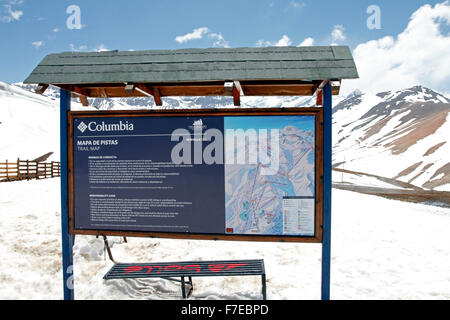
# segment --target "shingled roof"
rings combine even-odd
[[[233,80],[324,80],[357,78],[358,74],[349,48],[344,46],[332,46],[328,47],[277,47],[222,49],[217,48],[209,49],[193,49],[120,52],[116,51],[86,53],[76,52],[72,53],[50,54],[42,61],[24,82],[28,83],[65,84],[142,82],[156,82],[160,83],[177,82]]]
[[[159,106],[162,102],[160,96],[179,96],[234,95],[236,100],[242,94],[251,96],[278,95],[312,95],[319,90],[324,81],[338,81],[338,86],[333,86],[333,94],[339,93],[340,80],[358,78],[357,70],[349,48],[345,46],[329,46],[325,47],[274,47],[252,48],[224,48],[136,51],[80,52],[70,52],[47,55],[24,82],[39,84],[37,92],[42,93],[48,85],[54,85],[83,97],[116,97],[153,96]]]

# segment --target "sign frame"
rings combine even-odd
[[[231,109],[176,109],[164,110],[100,111],[74,111],[68,112],[68,206],[68,221],[69,235],[93,235],[158,238],[197,240],[215,240],[238,241],[273,242],[323,243],[324,200],[324,115],[323,108],[313,108],[253,108]],[[74,119],[129,117],[187,117],[210,116],[290,116],[297,116],[306,115],[315,116],[315,229],[314,236],[274,235],[259,235],[188,233],[135,231],[99,230],[75,229],[75,215],[74,176],[75,172],[74,163]]]

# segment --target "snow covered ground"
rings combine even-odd
[[[450,209],[402,202],[340,190],[333,190],[332,268],[331,298],[336,299],[450,299],[450,262],[449,256],[450,233]],[[62,291],[59,192],[59,178],[39,181],[0,183],[0,299],[62,299]],[[321,246],[316,244],[256,243],[173,240],[130,238],[128,243],[122,243],[121,238],[112,238],[114,258],[121,262],[148,262],[194,260],[264,258],[266,267],[268,299],[320,299],[320,270]],[[113,264],[105,258],[102,240],[89,236],[77,236],[74,249],[75,271],[75,293],[77,299],[180,299],[180,286],[165,280],[117,280],[105,282],[102,278]],[[247,277],[219,278],[194,278],[195,289],[191,299],[259,299],[261,287],[260,277]]]
[[[59,129],[59,116],[57,110],[57,101],[24,90],[17,87],[0,82],[0,161],[4,162],[5,160],[14,161],[18,158],[25,160],[32,160],[41,156],[49,152],[55,152],[49,161],[59,161],[59,135],[57,134]]]

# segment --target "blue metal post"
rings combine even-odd
[[[324,127],[324,156],[323,163],[324,161],[323,199],[323,232],[322,255],[322,300],[330,300],[330,277],[331,255],[331,212],[332,190],[332,93],[329,81],[325,86],[323,90]]]
[[[68,168],[68,148],[67,144],[68,138],[68,123],[67,114],[70,110],[71,98],[71,93],[61,89],[60,92],[60,146],[61,168],[61,222],[62,244],[62,261],[64,300],[74,300],[73,271],[73,248],[74,236],[69,234],[68,196],[68,182],[67,178]]]

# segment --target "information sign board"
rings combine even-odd
[[[72,234],[91,234],[203,239],[311,242],[321,242],[323,173],[322,150],[323,131],[322,127],[323,115],[321,108],[297,108],[293,109],[278,109],[186,110],[114,112],[70,112],[69,117],[69,227]]]

